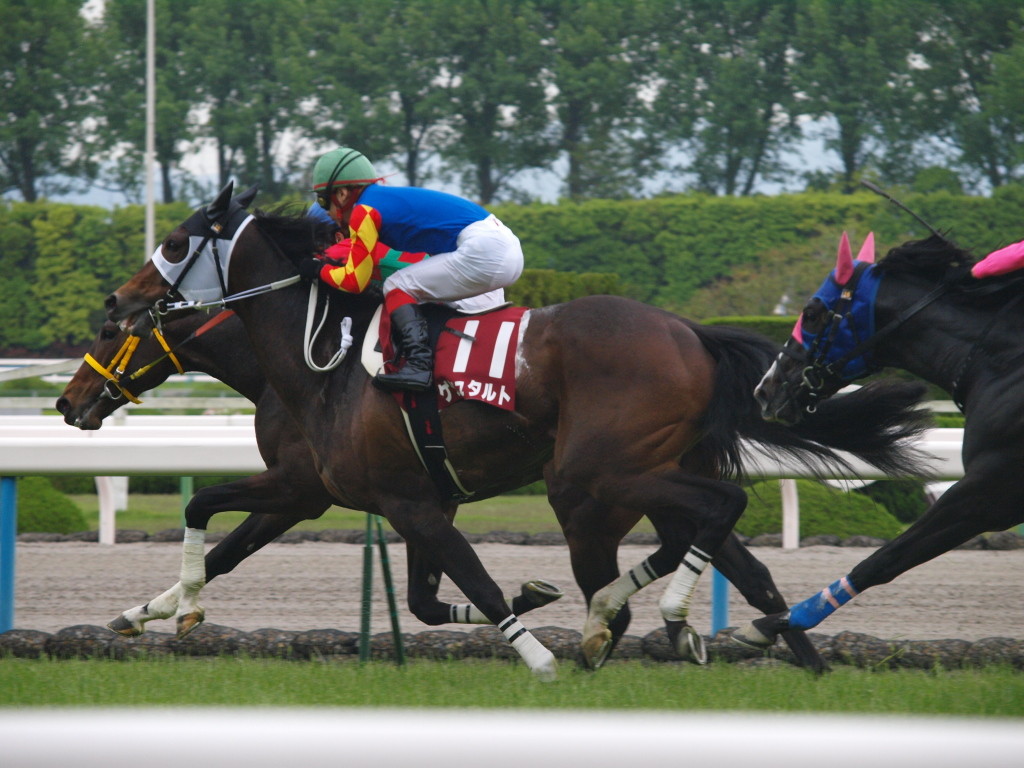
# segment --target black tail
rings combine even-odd
[[[846,452],[893,476],[926,476],[925,458],[909,441],[930,425],[930,413],[917,407],[927,391],[923,384],[903,381],[879,381],[848,394],[841,394],[820,403],[816,414],[809,414],[799,425],[789,426],[763,420],[753,394],[754,389],[779,352],[779,346],[759,334],[726,326],[704,326],[688,323],[717,361],[715,393],[704,418],[705,437],[700,445],[710,452],[722,478],[741,479],[745,475],[740,440],[744,439],[781,459],[796,459],[806,464],[813,475],[823,478],[838,473],[855,475],[848,462],[837,452]]]

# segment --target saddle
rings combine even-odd
[[[461,503],[472,499],[475,493],[462,485],[448,457],[441,426],[440,411],[461,400],[473,400],[506,410],[515,409],[515,358],[528,309],[504,305],[480,314],[463,314],[446,305],[426,304],[420,306],[427,321],[430,341],[435,353],[434,386],[427,392],[400,391],[392,393],[400,407],[413,446],[443,498]],[[372,377],[381,369],[393,370],[394,356],[386,314],[379,308],[370,325],[362,345],[362,363]]]

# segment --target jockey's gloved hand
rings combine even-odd
[[[324,264],[323,260],[313,258],[304,259],[298,263],[298,274],[304,279],[312,281],[317,279]]]

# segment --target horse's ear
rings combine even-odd
[[[866,263],[875,263],[875,245],[873,232],[870,232],[862,245],[857,257],[857,260]]]
[[[238,204],[241,208],[246,209],[251,205],[257,195],[259,190],[258,185],[254,185],[237,197],[234,202]]]
[[[220,192],[215,200],[206,207],[205,214],[208,220],[212,222],[216,221],[224,215],[227,211],[230,203],[233,190],[233,181],[227,184]]]
[[[835,271],[835,280],[840,285],[845,285],[850,279],[854,272],[854,268],[850,243],[847,233],[844,231],[841,238],[837,255],[837,259]]]

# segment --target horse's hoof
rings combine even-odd
[[[685,622],[666,621],[667,629],[669,638],[676,652],[681,659],[700,665],[707,665],[708,657],[703,637],[692,627]]]
[[[542,664],[531,669],[535,677],[541,682],[547,683],[556,681],[557,677],[557,662],[552,654],[550,658]]]
[[[590,670],[597,670],[604,664],[611,652],[613,645],[612,632],[606,628],[603,630],[595,633],[584,639],[581,645],[584,663]]]
[[[750,623],[747,627],[734,631],[731,636],[732,641],[742,646],[755,650],[766,650],[770,648],[775,644],[776,636],[774,632],[765,633],[758,625],[759,621],[764,623],[765,619],[757,619]]]
[[[136,637],[142,635],[144,631],[144,625],[140,623],[135,624],[130,621],[123,614],[113,620],[106,625],[111,630],[124,637]]]
[[[177,618],[177,638],[181,639],[189,634],[205,620],[205,612],[201,609],[197,610],[186,614],[179,615]]]
[[[555,601],[560,599],[564,596],[564,592],[557,586],[545,581],[536,579],[524,583],[521,588],[521,593],[522,597],[535,607],[541,607]]]

